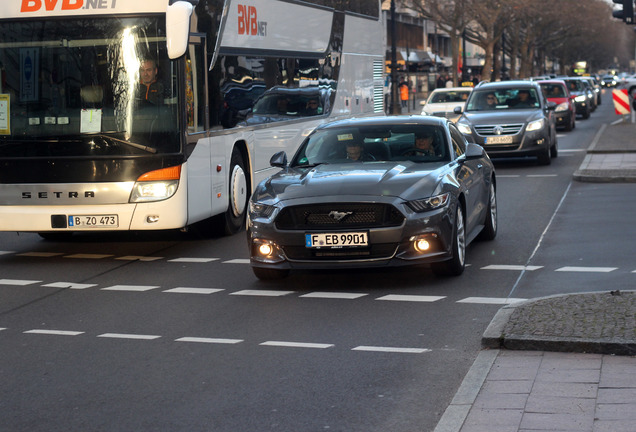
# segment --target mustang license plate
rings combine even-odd
[[[368,232],[343,232],[341,233],[325,233],[311,234],[309,233],[305,234],[306,244],[306,248],[324,248],[361,247],[368,246]]]
[[[68,227],[90,229],[95,228],[118,227],[118,215],[75,215],[71,216],[68,216]]]
[[[486,138],[486,144],[509,144],[513,143],[513,136],[492,136]]]

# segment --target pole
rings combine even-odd
[[[395,0],[391,0],[390,9],[391,21],[391,25],[390,29],[391,33],[391,108],[390,112],[393,114],[399,114],[399,106],[397,74],[396,40],[396,27]]]

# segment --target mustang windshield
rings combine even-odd
[[[117,156],[139,154],[174,153],[180,151],[177,115],[176,65],[168,59],[165,47],[165,18],[157,17],[95,18],[64,20],[19,21],[4,23],[0,29],[0,157],[102,156]]]

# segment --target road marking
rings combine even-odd
[[[81,259],[101,259],[109,257],[110,257],[114,256],[110,254],[73,254],[71,255],[65,255],[64,258]]]
[[[615,267],[583,267],[569,266],[565,266],[554,271],[561,272],[596,272],[607,273],[618,269]]]
[[[131,334],[108,333],[105,333],[97,336],[97,337],[104,338],[129,339],[138,340],[152,340],[160,338],[162,336],[154,335]]]
[[[380,352],[389,353],[413,353],[418,354],[422,353],[431,352],[431,349],[419,348],[405,348],[391,347],[369,346],[359,346],[352,349],[352,351]]]
[[[231,260],[223,261],[224,264],[250,264],[250,259],[233,259]]]
[[[509,304],[526,300],[527,299],[515,298],[503,298],[481,297],[470,297],[457,301],[457,303],[483,304]]]
[[[24,253],[20,253],[15,256],[37,257],[52,257],[57,256],[64,255],[64,253],[58,252],[28,252]]]
[[[355,299],[369,295],[366,293],[356,293],[334,292],[312,292],[299,297],[306,298],[313,298],[334,299]]]
[[[0,255],[9,254],[14,254],[17,252],[13,251],[0,251]]]
[[[257,296],[274,297],[278,297],[288,295],[294,293],[294,291],[284,291],[262,290],[243,290],[235,292],[229,294],[231,295],[248,296]]]
[[[128,285],[114,285],[109,287],[103,288],[100,290],[113,291],[126,291],[141,292],[148,291],[153,289],[160,288],[160,286],[148,286]]]
[[[34,329],[32,330],[26,331],[23,333],[28,334],[36,334],[51,335],[72,336],[76,336],[84,333],[85,332],[73,331],[52,330],[38,329]]]
[[[550,177],[556,177],[559,175],[555,174],[528,174],[527,177],[529,178],[533,178]]]
[[[518,175],[498,175],[495,177],[500,178],[518,178],[522,176]]]
[[[391,301],[417,302],[433,302],[447,298],[443,296],[429,296],[407,295],[387,295],[382,297],[376,299],[376,300]]]
[[[273,341],[267,341],[258,345],[265,346],[287,347],[296,348],[304,348],[323,349],[330,348],[334,346],[333,344],[304,343],[295,342]]]
[[[171,293],[196,294],[212,294],[217,292],[224,291],[223,289],[207,288],[203,288],[181,287],[173,288],[162,292]]]
[[[24,286],[39,283],[43,282],[41,281],[29,280],[24,280],[4,279],[0,279],[0,285],[11,285]]]
[[[534,271],[543,268],[543,266],[534,266],[512,265],[490,265],[480,268],[483,270],[503,270],[526,271]]]
[[[242,342],[245,340],[237,339],[232,339],[212,338],[190,337],[183,337],[175,340],[175,341],[180,342],[206,343],[211,344],[237,344]]]
[[[558,151],[560,153],[577,152],[587,152],[587,150],[585,149],[563,149],[559,148]]]
[[[159,257],[139,256],[124,256],[115,258],[116,260],[137,261],[145,261],[143,262],[154,261],[159,260],[165,258],[163,257]]]
[[[178,258],[174,259],[168,260],[168,262],[187,263],[207,263],[219,260],[219,258]]]
[[[41,286],[46,287],[57,288],[78,289],[85,289],[97,286],[97,284],[81,284],[69,282],[55,282],[53,283],[46,284]]]

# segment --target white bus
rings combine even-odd
[[[201,221],[207,226],[220,226],[229,234],[243,227],[247,201],[255,184],[272,173],[268,158],[280,149],[292,153],[306,135],[319,124],[335,118],[383,113],[384,32],[378,0],[1,0],[0,5],[0,231],[38,232],[44,237],[62,237],[81,230],[150,230],[181,229]]]

